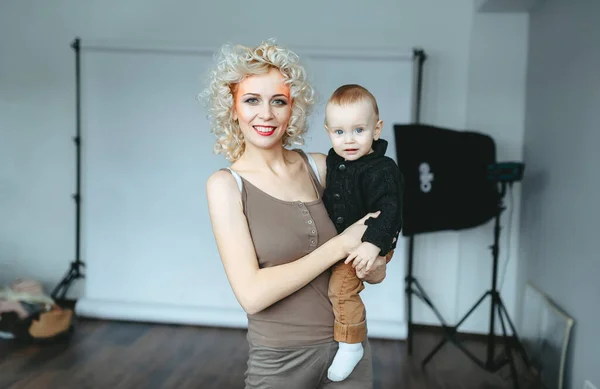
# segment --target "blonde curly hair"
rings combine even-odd
[[[272,68],[278,69],[285,78],[285,82],[289,84],[292,101],[292,111],[288,126],[283,137],[283,146],[300,145],[304,143],[303,136],[308,129],[307,118],[310,114],[315,100],[315,92],[306,75],[306,71],[300,63],[298,55],[288,49],[276,44],[274,39],[267,39],[254,48],[238,45],[225,44],[216,55],[216,66],[209,72],[207,88],[200,94],[201,99],[206,103],[208,112],[207,116],[211,124],[211,131],[218,138],[214,148],[215,154],[223,154],[231,162],[235,162],[245,152],[245,144],[243,136],[238,124],[233,118],[234,92],[237,86],[245,77],[267,73]]]

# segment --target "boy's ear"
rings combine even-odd
[[[377,140],[379,139],[383,126],[383,122],[382,120],[378,120],[374,130],[374,139]]]

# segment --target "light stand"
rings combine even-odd
[[[494,243],[490,248],[493,256],[492,279],[492,285],[490,290],[486,291],[455,327],[449,328],[444,324],[445,336],[422,362],[423,367],[427,364],[446,342],[450,341],[461,350],[472,360],[484,370],[492,372],[496,372],[508,363],[510,367],[514,388],[519,388],[517,372],[512,352],[514,348],[521,356],[528,368],[531,366],[525,350],[518,337],[517,332],[511,320],[497,288],[498,263],[500,230],[500,217],[505,208],[502,200],[505,196],[507,184],[511,186],[516,180],[510,170],[516,170],[516,176],[522,175],[523,165],[511,163],[493,165],[490,169],[491,173],[489,178],[500,184],[498,210],[495,217],[494,236]],[[477,308],[489,295],[491,300],[490,311],[489,333],[487,335],[487,357],[485,361],[480,360],[456,339],[455,334],[460,326]],[[504,343],[504,356],[496,360],[495,356],[496,337],[495,328],[495,323],[496,313],[500,321]],[[510,327],[513,339],[508,335],[505,320]]]
[[[73,139],[76,147],[76,193],[72,196],[75,201],[76,207],[76,220],[75,259],[70,265],[69,269],[63,278],[51,293],[51,297],[56,300],[64,300],[71,285],[76,279],[85,278],[80,269],[86,265],[80,259],[80,229],[81,212],[80,208],[81,200],[80,190],[81,186],[81,136],[80,79],[80,39],[77,37],[71,45],[75,52],[75,58],[76,64],[75,68],[76,74],[76,135]]]

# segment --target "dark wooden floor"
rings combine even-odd
[[[128,388],[143,389],[182,389],[243,388],[243,377],[246,364],[247,348],[244,331],[239,330],[85,320],[80,319],[69,341],[51,345],[20,345],[12,341],[0,340],[0,388],[15,389],[124,389]],[[430,331],[420,330],[415,335],[415,351],[412,357],[407,356],[405,343],[397,341],[372,340],[375,388],[430,389],[452,388],[495,389],[513,388],[507,366],[496,374],[485,373],[453,346],[445,346],[427,366],[424,372],[419,363],[440,338]],[[485,347],[482,342],[470,341],[465,344],[478,355],[483,356]]]

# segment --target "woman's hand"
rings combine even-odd
[[[368,283],[372,284],[376,284],[380,283],[385,279],[386,275],[387,262],[386,257],[378,256],[372,266],[370,270],[362,269],[355,271],[358,278]]]
[[[367,227],[364,223],[368,219],[372,217],[374,218],[379,217],[380,211],[368,214],[344,230],[339,236],[342,240],[342,247],[344,252],[342,256],[345,258],[349,255],[351,251],[358,247],[362,242],[361,240]]]
[[[386,275],[387,264],[392,258],[395,250],[391,250],[386,256],[378,256],[372,266],[370,270],[363,268],[356,270],[357,277],[368,283],[372,284],[376,284],[381,282],[385,279]],[[397,238],[393,238],[393,242],[397,242]]]
[[[363,226],[367,219],[372,218],[376,218],[380,215],[381,211],[379,211],[375,212],[369,213],[362,218],[355,222],[353,225],[359,224]]]

